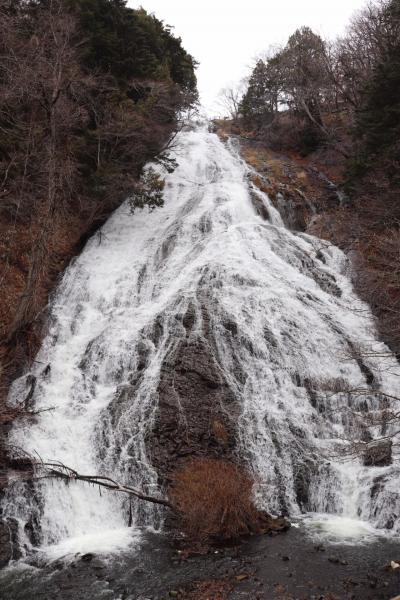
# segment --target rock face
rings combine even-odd
[[[163,363],[158,389],[159,399],[155,423],[148,442],[152,463],[156,468],[162,479],[176,467],[178,463],[186,458],[196,456],[211,456],[232,459],[235,447],[237,418],[239,410],[236,400],[226,381],[218,364],[209,330],[209,320],[206,309],[202,311],[203,331],[193,331],[195,316],[193,307],[189,307],[181,322],[187,333],[179,340],[178,344]]]
[[[366,466],[389,466],[392,462],[392,440],[383,440],[381,441],[372,443],[368,445],[364,453],[363,458],[363,464]]]
[[[11,561],[21,557],[21,553],[19,549],[18,538],[18,527],[17,522],[13,519],[9,519],[5,520],[0,520],[0,568],[4,567]]]

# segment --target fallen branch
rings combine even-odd
[[[61,462],[49,462],[43,461],[40,457],[37,459],[32,456],[16,446],[16,448],[21,454],[20,460],[22,459],[29,462],[31,470],[28,474],[27,470],[16,479],[20,481],[24,479],[34,480],[45,479],[61,479],[66,482],[71,481],[82,481],[105,488],[113,492],[121,492],[137,498],[146,502],[151,502],[154,504],[159,504],[175,511],[175,506],[163,498],[158,498],[144,493],[128,485],[125,485],[109,477],[101,475],[83,475],[74,469],[65,465]]]
[[[109,477],[98,475],[84,475],[79,473],[74,469],[59,462],[46,462],[39,460],[32,460],[32,465],[35,469],[44,470],[45,474],[41,477],[36,477],[36,479],[57,478],[66,481],[81,481],[103,487],[111,491],[124,493],[138,498],[138,499],[167,507],[172,510],[176,509],[171,503],[164,499],[151,496],[129,486],[117,482]]]
[[[0,408],[0,425],[6,425],[18,419],[26,418],[28,417],[33,418],[42,413],[51,411],[55,410],[55,407],[49,407],[41,409],[35,410],[29,410],[23,407],[23,403],[13,406],[5,406]]]

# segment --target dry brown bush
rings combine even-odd
[[[254,481],[250,474],[243,469],[225,460],[205,458],[196,458],[189,461],[172,475],[172,482],[169,492],[169,498],[180,514],[184,531],[190,539],[203,541],[209,539],[229,539],[248,533],[256,528],[259,520],[259,512],[253,503],[252,492]]]
[[[229,444],[229,440],[230,438],[229,433],[226,427],[220,420],[216,419],[212,422],[212,431],[216,439],[221,443],[226,446]]]
[[[178,600],[227,600],[233,588],[232,583],[226,580],[211,580],[209,581],[203,581],[192,584],[186,589],[179,590],[177,596]]]

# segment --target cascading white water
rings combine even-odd
[[[147,209],[130,214],[128,203],[119,208],[66,272],[52,302],[49,330],[30,374],[38,378],[34,396],[36,410],[55,408],[41,413],[36,422],[15,426],[10,441],[45,460],[57,460],[86,474],[107,474],[157,494],[157,475],[149,460],[146,438],[154,420],[161,364],[176,345],[175,317],[194,305],[196,314],[194,334],[202,328],[201,305],[205,303],[211,317],[212,351],[242,409],[238,425],[239,453],[252,465],[258,480],[257,502],[270,511],[333,513],[352,518],[360,518],[379,526],[399,526],[395,516],[400,514],[399,477],[397,467],[364,467],[357,456],[345,461],[335,458],[348,439],[361,438],[363,426],[352,411],[364,410],[366,415],[380,408],[376,390],[394,393],[400,371],[395,360],[377,339],[369,309],[354,295],[348,278],[346,257],[336,248],[311,236],[289,232],[266,196],[251,186],[249,171],[232,146],[226,146],[203,125],[180,134],[175,156],[180,166],[166,178],[165,206],[150,213]],[[98,546],[127,539],[127,499],[80,484],[42,481],[36,485],[36,494],[22,484],[11,485],[3,505],[5,516],[18,518],[22,525],[30,520],[43,546],[64,542],[64,549],[81,548],[79,540],[93,539]],[[158,511],[152,506],[135,510],[137,523],[158,524]],[[27,377],[14,383],[12,397],[18,402],[27,394]],[[371,346],[385,356],[350,357],[353,349]],[[270,216],[268,222],[257,215],[251,195],[263,203]],[[361,400],[355,400],[344,388],[372,388]],[[154,337],[155,323],[161,333]]]

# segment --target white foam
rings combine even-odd
[[[131,546],[137,550],[140,542],[140,535],[137,530],[133,530],[130,528],[127,527],[118,529],[111,529],[96,533],[84,535],[68,538],[57,544],[42,547],[41,551],[51,560],[71,555],[91,553],[102,554],[115,554]]]
[[[357,519],[328,514],[308,514],[302,520],[302,522],[311,536],[318,539],[323,542],[342,544],[356,545],[375,542],[380,538],[385,535],[383,531],[375,528],[368,522]]]

